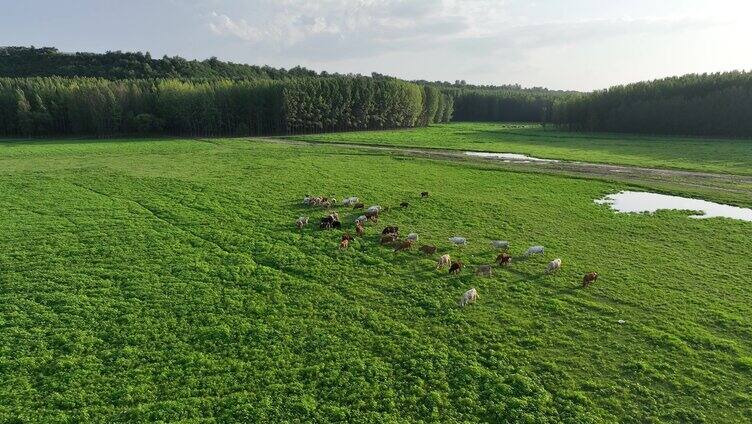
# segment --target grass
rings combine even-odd
[[[541,128],[535,125],[488,123],[451,123],[409,130],[332,133],[290,137],[296,139],[310,141],[370,144],[512,153],[520,153],[542,158],[661,168],[672,168],[698,171],[752,175],[752,140],[712,139],[644,136],[613,134],[593,134],[573,133]]]
[[[661,212],[653,216],[616,214],[591,201],[626,186],[611,183],[504,171],[478,165],[369,154],[332,146],[295,147],[240,140],[117,141],[0,144],[0,365],[0,421],[33,422],[127,421],[258,422],[460,422],[742,422],[752,420],[752,264],[743,254],[752,248],[749,223],[722,219],[694,220],[679,212]],[[409,209],[392,209],[346,252],[336,249],[341,233],[307,228],[300,235],[292,225],[299,214],[319,218],[324,212],[299,204],[305,193],[357,197],[387,207],[410,201]],[[458,277],[434,270],[435,260],[415,252],[395,254],[375,243],[381,226],[394,224],[469,265]],[[546,256],[516,261],[487,280],[472,276],[472,267],[493,261],[489,239],[510,239],[515,257],[532,244],[546,245]],[[482,295],[478,303],[461,310],[456,302],[472,286]],[[598,270],[602,278],[587,290],[579,288],[583,272]],[[561,256],[564,268],[555,275],[542,275],[546,262]],[[449,247],[448,236],[467,236],[468,247]],[[342,210],[347,227],[356,214]],[[431,198],[419,199],[422,190],[431,191]]]

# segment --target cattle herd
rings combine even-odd
[[[364,203],[360,202],[358,197],[348,197],[341,202],[342,207],[350,207],[354,210],[365,210],[355,221],[355,232],[357,237],[364,237],[366,222],[378,223],[379,217],[383,212],[388,212],[390,208],[383,208],[377,204],[366,209]],[[393,248],[394,253],[411,250],[418,240],[418,233],[410,233],[404,239],[400,238],[399,228],[395,226],[387,226],[381,232],[380,241],[381,245]],[[500,266],[505,267],[511,266],[512,257],[508,252],[510,244],[505,240],[494,240],[490,242],[493,249],[502,250],[496,258],[495,263]],[[303,200],[303,205],[328,209],[339,205],[334,197],[314,196],[306,195]],[[443,254],[438,258],[436,269],[440,270],[448,267],[450,274],[459,274],[463,268],[463,262],[459,260],[454,260],[447,254]],[[319,221],[319,228],[323,230],[342,229],[342,224],[338,212],[329,210]],[[480,296],[475,288],[471,288],[464,293],[459,303],[463,307],[478,300]],[[493,273],[493,267],[489,265],[480,265],[475,268],[475,275],[481,277],[491,277]],[[533,255],[542,255],[545,251],[544,246],[536,245],[528,248],[523,255],[524,259]],[[347,250],[354,238],[349,232],[344,232],[340,240],[339,249]],[[598,279],[598,272],[589,272],[583,276],[582,285],[585,289]],[[559,257],[548,263],[545,270],[546,274],[558,271],[562,265],[562,261]],[[428,244],[422,244],[419,249],[422,253],[428,256],[436,254],[438,247]],[[455,246],[464,246],[468,243],[466,237],[454,236],[447,240]],[[301,215],[296,222],[297,229],[301,230],[309,224],[309,217]],[[425,191],[420,194],[421,199],[429,198],[429,193]],[[402,202],[399,207],[406,208],[410,206],[408,202]]]

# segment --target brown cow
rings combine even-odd
[[[598,279],[598,273],[596,272],[590,272],[586,274],[585,274],[583,278],[583,288],[586,288],[593,283]]]
[[[397,239],[397,235],[395,234],[387,234],[382,236],[380,240],[380,244],[384,245],[388,245],[394,243]]]
[[[356,223],[356,235],[360,237],[362,237],[363,236],[365,231],[364,228],[363,224],[359,221],[360,222]]]
[[[411,249],[414,242],[411,240],[406,240],[402,242],[394,249],[394,253],[404,250],[409,250]]]
[[[502,266],[507,266],[511,264],[512,258],[508,253],[502,253],[498,255],[496,259],[496,263]]]
[[[449,271],[449,274],[456,274],[460,272],[464,264],[460,261],[456,261],[451,264]]]
[[[382,235],[390,234],[394,234],[398,235],[399,234],[399,230],[398,227],[394,226],[386,226],[382,231]]]
[[[436,246],[432,245],[422,245],[419,250],[425,254],[427,255],[431,255],[435,253],[436,253],[437,249]]]
[[[344,233],[342,236],[341,240],[343,241],[345,240],[349,241],[353,241],[355,239],[348,233]]]
[[[349,239],[343,238],[340,243],[339,248],[343,250],[347,249],[349,246]]]

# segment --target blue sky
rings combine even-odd
[[[498,0],[319,0],[150,0],[0,0],[0,45],[54,46],[64,51],[150,51],[154,56],[173,55],[201,59],[213,56],[237,62],[287,67],[301,65],[317,70],[370,74],[374,71],[411,79],[448,80],[464,79],[476,83],[518,83],[527,86],[588,90],[612,85],[679,74],[752,68],[752,1],[736,0],[601,0]]]

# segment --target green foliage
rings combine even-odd
[[[752,265],[743,254],[751,249],[750,223],[721,219],[695,220],[681,212],[635,215],[616,214],[592,200],[627,187],[606,182],[503,171],[477,163],[454,163],[361,152],[333,146],[296,147],[248,139],[0,142],[0,323],[0,422],[175,422],[747,422],[752,420],[750,357],[752,350]],[[293,224],[299,215],[320,218],[325,212],[299,204],[305,193],[359,197],[366,202],[394,207],[346,252],[338,250],[339,232],[307,228],[298,233]],[[414,252],[395,254],[376,243],[381,227],[391,224],[420,234],[420,239],[465,262],[468,268],[457,277],[435,270],[435,260]],[[493,261],[490,239],[509,239],[515,262],[490,278],[474,278],[472,267]],[[461,310],[456,301],[471,286],[482,294],[479,302]],[[516,257],[531,244],[545,244],[547,256],[523,260]],[[564,267],[554,275],[543,275],[544,264],[553,257],[563,257]],[[588,290],[579,288],[583,272],[597,270],[602,277]],[[467,237],[470,245],[457,249],[446,241],[453,234]],[[347,231],[358,212],[338,207]],[[451,140],[456,126],[438,126]],[[409,209],[393,208],[407,199]]]
[[[694,74],[620,86],[584,95],[574,95],[563,97],[556,102],[553,118],[554,123],[571,130],[686,135],[741,137],[752,137],[752,72],[734,72],[703,74]]]
[[[292,78],[281,80],[181,80],[177,79],[112,81],[104,79],[82,78],[52,78],[0,79],[0,136],[81,135],[113,136],[118,134],[145,133],[201,136],[283,134],[292,133],[412,127],[429,124],[426,119],[419,119],[424,108],[423,87],[403,81],[389,78],[340,77]],[[433,89],[428,89],[436,98],[430,97],[433,120],[437,120],[433,108],[444,104],[446,96]]]

